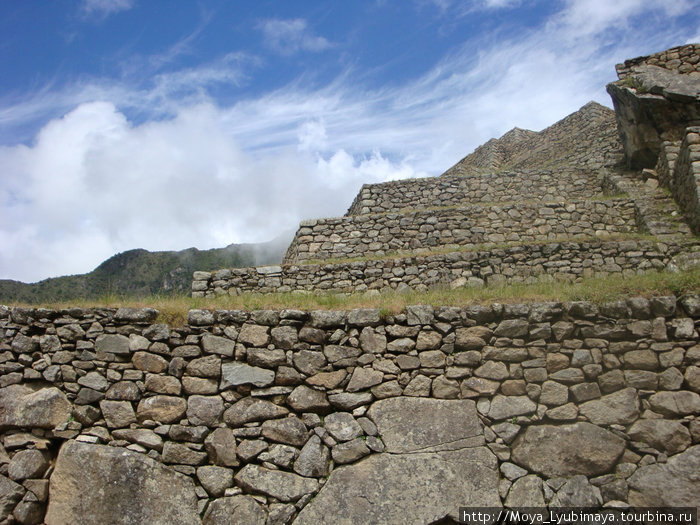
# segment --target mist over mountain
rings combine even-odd
[[[27,283],[11,280],[0,280],[0,303],[36,303],[80,299],[95,299],[109,295],[137,298],[155,295],[189,295],[193,271],[198,270],[210,270],[271,264],[276,264],[280,262],[293,234],[290,230],[268,242],[245,244],[232,244],[223,248],[204,250],[193,248],[177,251],[160,251],[152,252],[142,249],[129,250],[110,257],[89,273],[51,278],[34,283]]]

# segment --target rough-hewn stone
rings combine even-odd
[[[50,482],[50,497],[46,517],[47,525],[74,523],[101,525],[105,523],[124,524],[142,523],[159,524],[198,524],[197,503],[193,482],[188,478],[165,467],[143,455],[118,448],[69,441],[62,446]]]

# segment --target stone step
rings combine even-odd
[[[637,217],[637,223],[640,231],[649,233],[662,239],[692,237],[691,229],[684,220],[678,206],[670,193],[666,189],[659,187],[657,179],[649,176],[645,181],[641,172],[620,171],[607,173],[602,186],[611,191],[628,195],[634,201]]]

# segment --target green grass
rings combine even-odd
[[[632,296],[680,295],[690,292],[700,293],[700,268],[692,270],[678,273],[654,272],[630,276],[617,275],[599,278],[586,278],[573,283],[564,281],[506,284],[481,288],[462,288],[454,290],[447,288],[439,288],[423,292],[410,291],[406,293],[390,292],[372,296],[361,294],[296,294],[292,293],[262,294],[246,293],[236,296],[224,296],[212,298],[169,297],[155,296],[139,300],[109,296],[96,300],[80,300],[69,302],[43,304],[42,307],[57,309],[72,307],[90,308],[95,307],[152,307],[160,311],[159,321],[174,326],[185,325],[188,309],[297,309],[304,310],[327,309],[380,308],[383,317],[398,313],[410,304],[431,304],[435,306],[463,306],[475,304],[586,300],[596,303],[600,303]]]

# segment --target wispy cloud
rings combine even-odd
[[[289,55],[294,54],[300,51],[319,52],[332,47],[332,43],[323,37],[314,35],[312,31],[309,29],[307,21],[303,19],[297,18],[295,19],[272,19],[264,21],[260,26],[267,46],[276,52],[283,55]]]
[[[99,18],[103,18],[115,13],[131,9],[135,5],[135,0],[82,0],[81,10],[85,16],[94,16]]]

